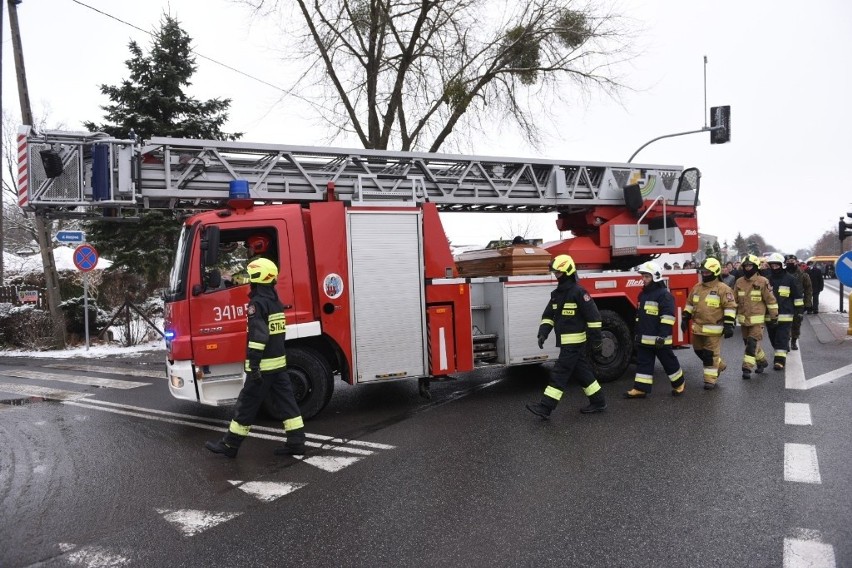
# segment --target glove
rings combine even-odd
[[[258,369],[252,369],[249,373],[249,378],[254,381],[262,381],[262,375],[260,370]]]
[[[683,333],[686,333],[689,328],[689,323],[691,319],[691,315],[685,312],[682,316],[680,327]]]
[[[724,323],[723,328],[723,335],[725,339],[732,337],[734,333],[734,328],[733,324],[729,323]]]
[[[537,341],[538,343],[538,348],[543,349],[546,338],[544,335],[538,335]]]
[[[659,348],[663,347],[665,344],[665,339],[664,337],[660,337],[658,336],[655,340],[655,345],[658,349]]]

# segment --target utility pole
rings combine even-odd
[[[64,319],[60,306],[60,294],[59,281],[53,253],[51,232],[53,224],[40,213],[36,211],[34,220],[37,238],[42,258],[45,279],[46,295],[52,322],[53,332],[52,337],[53,349],[65,349],[65,326]],[[24,64],[21,38],[17,15],[17,6],[22,0],[7,0],[12,41],[18,86],[22,120],[26,124],[33,125],[34,121],[29,96]]]

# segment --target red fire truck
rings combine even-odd
[[[55,216],[109,215],[126,219],[144,209],[168,208],[187,211],[166,294],[165,319],[169,387],[173,396],[210,405],[233,404],[244,380],[246,286],[229,273],[238,267],[243,244],[250,236],[264,235],[271,243],[266,255],[281,268],[276,289],[287,308],[288,365],[304,417],[316,416],[330,400],[336,375],[350,385],[416,378],[424,395],[432,378],[463,373],[480,367],[540,364],[558,357],[557,347],[537,348],[536,337],[540,316],[555,282],[549,274],[469,278],[460,276],[441,222],[441,212],[521,212],[554,214],[559,230],[572,232],[573,238],[542,245],[551,255],[570,253],[581,270],[580,279],[596,300],[603,316],[604,349],[593,361],[599,381],[613,380],[624,374],[632,354],[632,330],[642,278],[628,269],[663,253],[693,252],[698,249],[697,211],[700,175],[698,170],[671,166],[488,157],[159,138],[141,142],[82,132],[34,132],[23,126],[19,136],[21,207]],[[698,281],[695,271],[673,271],[665,273],[680,315],[690,288]],[[675,324],[675,344],[685,340]]]

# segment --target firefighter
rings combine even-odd
[[[726,364],[721,357],[721,337],[730,338],[733,334],[736,311],[736,303],[732,289],[719,280],[722,270],[720,261],[710,256],[700,265],[701,282],[695,285],[689,295],[681,320],[681,329],[685,334],[691,327],[692,335],[692,344],[695,352],[703,364],[704,390],[715,389],[720,375],[726,368]]]
[[[594,376],[587,354],[587,338],[595,353],[600,353],[602,346],[602,323],[600,314],[595,303],[585,289],[577,283],[576,266],[570,255],[557,255],[551,263],[550,269],[558,279],[558,286],[551,292],[551,297],[543,313],[538,333],[538,345],[542,349],[551,329],[555,330],[556,343],[560,348],[560,354],[551,374],[551,378],[540,402],[525,404],[528,410],[544,419],[548,418],[561,399],[571,377],[576,378],[589,400],[589,404],[579,410],[583,413],[593,413],[605,411],[607,405],[600,385]]]
[[[758,273],[758,258],[754,255],[750,254],[742,259],[743,274],[737,281],[735,285],[737,308],[737,320],[741,327],[745,349],[742,366],[742,379],[751,379],[752,370],[759,374],[769,365],[761,345],[764,325],[767,321],[767,315],[772,326],[777,322],[778,312],[778,307],[776,299],[772,291],[772,286],[766,278]]]
[[[672,330],[675,320],[675,306],[673,297],[663,280],[659,265],[654,262],[646,262],[636,270],[642,275],[644,286],[639,295],[635,330],[636,342],[636,371],[633,388],[624,394],[625,398],[644,398],[651,392],[652,388],[655,358],[659,359],[670,380],[673,396],[678,396],[684,392],[685,380],[680,364],[672,349]]]
[[[245,246],[247,253],[247,260],[250,261],[257,257],[266,257],[270,247],[270,240],[267,236],[260,234],[256,234],[249,237],[245,242]],[[231,279],[232,285],[240,285],[249,283],[247,271],[245,268],[232,275]]]
[[[774,350],[774,370],[784,370],[787,354],[790,349],[790,335],[792,323],[796,315],[802,312],[802,290],[797,280],[785,270],[785,257],[779,253],[771,253],[767,260],[771,271],[769,280],[778,305],[778,317],[776,323],[768,322],[767,327],[770,340]]]
[[[285,444],[275,450],[275,455],[302,455],[305,451],[305,435],[303,421],[286,368],[285,342],[286,324],[284,309],[274,288],[278,274],[276,264],[266,258],[256,258],[247,265],[250,283],[249,302],[247,309],[248,332],[247,341],[247,354],[244,366],[246,374],[246,380],[235,405],[234,416],[224,437],[216,442],[207,441],[205,445],[210,451],[232,458],[236,457],[239,448],[248,435],[257,413],[266,396],[271,393],[276,406],[284,413],[283,427],[287,437]]]
[[[798,281],[802,289],[803,297],[800,304],[796,306],[801,311],[794,317],[791,329],[791,350],[798,350],[797,342],[800,335],[803,312],[812,308],[812,284],[809,275],[800,269],[797,257],[792,254],[785,256],[786,270]]]

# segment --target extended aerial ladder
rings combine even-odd
[[[377,202],[434,203],[441,212],[556,212],[558,229],[572,232],[575,238],[550,246],[551,253],[571,253],[579,265],[589,267],[626,267],[665,252],[691,252],[697,249],[698,238],[696,214],[700,180],[698,169],[675,166],[492,157],[316,147],[188,139],[152,138],[147,141],[114,138],[102,133],[51,131],[37,132],[23,125],[18,133],[19,167],[19,205],[26,210],[39,211],[49,218],[129,218],[145,209],[208,210],[225,206],[233,180],[246,180],[254,202],[281,203],[338,200],[355,204]]]

